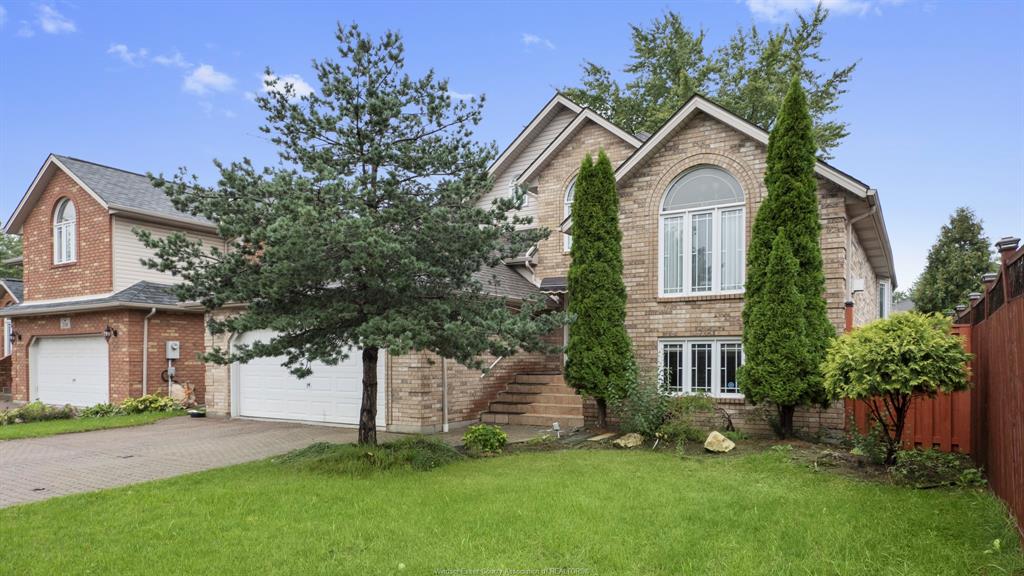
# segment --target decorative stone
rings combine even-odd
[[[730,451],[735,447],[735,443],[718,432],[713,430],[709,435],[704,444],[705,449],[712,452],[721,453],[725,453]]]
[[[632,448],[643,445],[644,438],[641,434],[635,433],[629,433],[612,442],[614,445],[621,448]]]

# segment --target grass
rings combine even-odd
[[[35,438],[70,433],[134,426],[149,424],[163,419],[182,415],[181,410],[171,412],[157,412],[101,417],[50,420],[0,426],[0,440],[8,440],[28,438]]]
[[[1024,569],[1017,538],[1001,504],[986,492],[966,490],[915,490],[814,471],[790,462],[785,454],[771,452],[703,459],[687,459],[646,451],[569,450],[462,460],[425,473],[405,464],[375,472],[347,462],[339,473],[329,462],[370,458],[356,448],[336,449],[322,446],[291,457],[253,463],[124,488],[67,497],[0,510],[4,537],[0,563],[11,574],[404,574],[509,573],[719,575],[771,574],[918,575],[1014,574]],[[985,553],[1000,538],[1002,549]]]

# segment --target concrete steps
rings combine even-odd
[[[567,386],[561,373],[522,373],[515,376],[514,381],[508,384],[505,391],[500,392],[487,411],[480,416],[483,423],[540,426],[550,426],[556,421],[565,430],[584,426],[583,400],[571,387]]]

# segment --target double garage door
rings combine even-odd
[[[316,362],[311,365],[312,375],[300,380],[282,366],[283,358],[258,358],[236,366],[233,372],[237,382],[238,416],[358,425],[362,394],[362,364],[360,350],[351,350],[348,359],[334,366]],[[385,425],[385,354],[381,354],[377,366],[378,391],[376,424],[381,426]],[[238,336],[237,344],[250,344],[257,341],[268,342],[275,334],[269,331],[254,331]]]
[[[88,406],[109,401],[109,369],[108,344],[102,336],[43,337],[36,341],[30,354],[30,376],[32,380],[32,398],[47,404],[61,405]]]

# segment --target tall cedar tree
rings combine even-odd
[[[942,227],[938,239],[929,251],[926,268],[912,289],[911,297],[917,310],[926,313],[936,312],[941,313],[951,310],[958,304],[966,303],[968,294],[981,288],[980,275],[994,270],[989,240],[984,234],[981,220],[969,208],[961,207],[956,210],[947,224]]]
[[[807,111],[806,99],[798,77],[794,77],[769,140],[765,181],[768,194],[757,211],[748,252],[746,273],[743,340],[746,366],[741,371],[740,382],[746,396],[754,403],[769,401],[777,405],[781,436],[786,437],[793,434],[792,418],[796,406],[816,403],[827,405],[828,400],[822,385],[820,366],[835,331],[828,319],[824,297],[825,284],[820,247],[820,227],[816,179],[814,175],[815,149],[811,118]],[[799,266],[794,281],[803,301],[799,315],[804,323],[805,344],[797,378],[782,387],[760,379],[761,367],[774,362],[773,357],[781,352],[766,344],[770,334],[791,320],[758,312],[759,307],[772,305],[766,295],[784,284],[784,280],[772,274],[770,259],[773,244],[780,232],[784,232]]]
[[[571,251],[571,262],[568,274],[569,314],[573,320],[570,327],[565,374],[567,382],[582,393],[595,399],[598,410],[598,427],[606,427],[607,401],[614,398],[633,374],[634,364],[631,342],[625,328],[626,304],[626,291],[622,276],[623,266],[621,245],[622,237],[618,221],[618,197],[612,164],[602,149],[595,164],[589,153],[583,161],[574,187],[574,200],[571,208],[573,240]]]
[[[546,307],[539,298],[520,303],[518,314],[505,301],[488,295],[494,275],[478,280],[480,269],[521,252],[547,235],[547,231],[523,229],[528,220],[510,215],[523,201],[522,191],[481,208],[478,202],[491,185],[487,167],[494,156],[494,145],[482,146],[471,140],[472,127],[480,121],[482,100],[452,101],[446,81],[436,79],[433,70],[417,80],[404,73],[404,48],[399,35],[390,31],[376,41],[354,26],[337,28],[338,60],[313,61],[321,90],[303,97],[267,70],[267,93],[256,100],[268,122],[261,128],[278,148],[281,165],[257,170],[248,159],[228,165],[216,163],[222,177],[216,187],[204,188],[183,169],[170,181],[155,177],[179,209],[211,219],[229,244],[226,252],[205,247],[177,234],[162,240],[139,231],[140,238],[157,253],[149,265],[182,277],[177,294],[212,311],[234,302],[248,303],[240,314],[208,324],[214,334],[273,328],[280,336],[232,350],[217,349],[206,355],[209,362],[226,363],[282,355],[294,374],[306,377],[314,360],[333,365],[345,358],[349,347],[361,348],[363,371],[359,443],[376,444],[377,365],[382,350],[397,355],[413,351],[429,351],[471,367],[483,367],[481,355],[509,356],[519,350],[549,350],[541,338],[565,320],[561,315],[543,313]]]
[[[22,255],[22,246],[20,237],[15,235],[11,235],[0,233],[0,278],[22,278],[22,266],[19,264],[10,264],[4,262]]]
[[[767,129],[772,129],[792,77],[797,74],[809,89],[808,104],[814,125],[816,143],[824,158],[848,135],[848,125],[831,117],[839,109],[839,97],[845,93],[857,63],[836,68],[826,74],[814,72],[828,61],[820,54],[828,12],[820,3],[811,15],[799,16],[799,21],[765,33],[755,27],[737,30],[726,43],[711,51],[705,46],[706,30],[688,28],[678,13],[670,11],[646,25],[631,25],[633,50],[632,61],[624,70],[630,79],[622,86],[607,68],[589,61],[584,62],[580,86],[562,88],[567,96],[594,109],[631,132],[654,132],[694,94],[705,95],[744,119]]]

